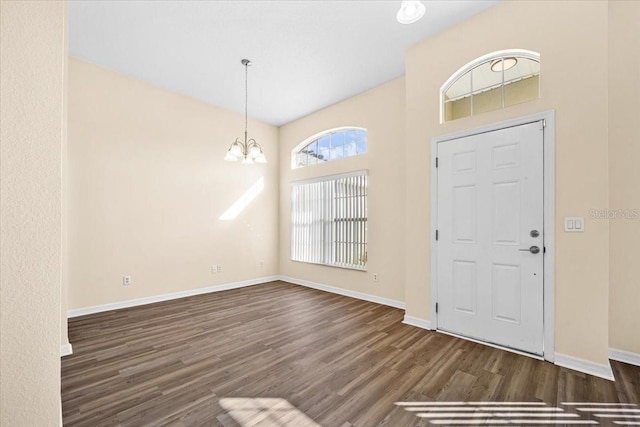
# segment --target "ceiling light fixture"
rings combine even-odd
[[[406,24],[410,24],[416,22],[424,16],[426,8],[422,2],[417,0],[402,0],[400,8],[397,13],[396,17],[399,23]]]
[[[490,66],[492,71],[496,72],[500,72],[508,70],[514,67],[517,63],[517,59],[514,57],[507,57],[503,58],[499,58],[492,61]]]
[[[245,68],[245,119],[244,142],[238,138],[232,143],[223,160],[234,162],[240,160],[242,164],[267,163],[266,156],[265,156],[261,147],[253,138],[248,139],[247,115],[248,93],[248,68],[251,64],[251,61],[247,59],[242,59],[241,63]]]

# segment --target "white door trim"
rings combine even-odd
[[[438,317],[436,311],[436,304],[438,300],[437,285],[437,246],[435,238],[435,231],[437,227],[438,193],[437,170],[435,166],[438,143],[502,129],[540,121],[544,121],[545,125],[543,133],[544,147],[544,246],[544,295],[543,299],[544,309],[543,319],[544,335],[544,359],[554,363],[554,286],[555,232],[554,218],[555,206],[554,202],[555,186],[554,166],[555,162],[555,110],[547,111],[467,130],[446,135],[432,138],[431,143],[431,287],[431,326],[434,330],[438,330]]]

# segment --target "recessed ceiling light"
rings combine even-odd
[[[417,21],[424,16],[426,8],[422,2],[417,0],[402,0],[400,8],[396,16],[399,23],[405,24],[409,24],[413,23]]]
[[[508,70],[514,67],[517,63],[517,59],[514,57],[508,57],[504,58],[501,58],[491,61],[491,70],[495,72],[500,72],[504,70]]]

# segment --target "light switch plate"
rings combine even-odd
[[[585,224],[584,217],[565,217],[565,232],[584,232],[585,227],[584,224]]]

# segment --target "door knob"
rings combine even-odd
[[[527,251],[533,254],[537,254],[540,252],[540,248],[537,246],[531,246],[530,248],[522,249],[518,249],[521,251]]]

